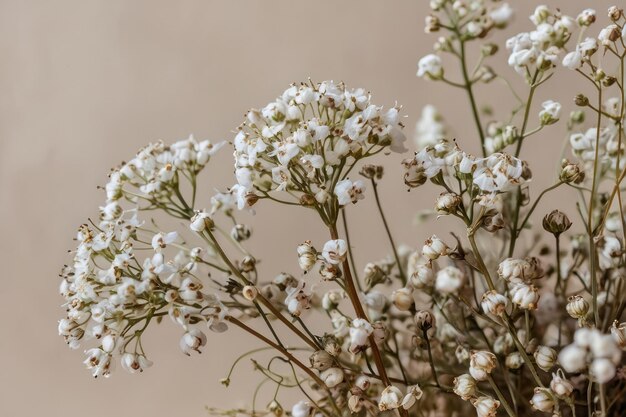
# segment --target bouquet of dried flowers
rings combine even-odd
[[[181,328],[180,348],[187,356],[202,350],[209,338],[228,343],[227,337],[215,335],[229,330],[246,332],[262,346],[240,357],[273,350],[270,361],[254,361],[263,383],[274,384],[276,394],[268,405],[223,413],[303,417],[393,414],[423,416],[535,416],[620,416],[626,413],[626,372],[622,352],[626,347],[625,217],[621,195],[626,169],[624,150],[626,20],[622,8],[610,7],[603,28],[595,31],[596,11],[587,8],[574,18],[540,5],[530,17],[532,29],[507,39],[508,64],[527,83],[524,95],[513,92],[510,118],[487,123],[477,104],[476,89],[482,84],[505,79],[487,64],[500,48],[487,40],[491,32],[506,28],[514,13],[508,4],[489,0],[431,0],[425,31],[439,34],[433,53],[419,60],[417,76],[467,91],[481,152],[475,157],[446,136],[447,128],[436,108],[427,105],[416,127],[417,154],[404,160],[406,187],[439,186],[441,190],[433,206],[438,215],[455,217],[464,234],[445,240],[433,234],[418,250],[396,244],[387,223],[377,188],[384,172],[375,155],[407,152],[399,106],[385,108],[372,103],[369,92],[330,81],[292,85],[264,108],[250,110],[229,144],[189,139],[169,144],[152,143],[110,173],[98,221],[80,226],[72,262],[63,269],[60,291],[67,303],[58,330],[72,349],[88,343],[85,363],[95,376],[109,376],[118,361],[127,372],[141,372],[152,365],[141,339],[146,330],[166,317]],[[236,218],[259,204],[281,204],[315,211],[329,238],[324,242],[304,241],[292,251],[302,271],[267,278],[246,246],[252,230]],[[575,109],[564,124],[570,161],[562,158],[552,186],[530,192],[531,163],[519,158],[523,146],[534,134],[561,121],[561,104],[547,99],[536,114],[535,93],[558,71],[575,71],[594,94],[574,96]],[[374,198],[387,234],[390,255],[360,266],[354,260],[344,208]],[[201,175],[217,151],[228,146],[233,150],[236,184],[212,196],[210,207],[197,207],[195,195],[202,191]],[[531,217],[541,199],[553,189],[569,187],[578,199],[574,221],[557,209],[546,214],[542,223],[532,224]],[[297,388],[302,400],[285,411],[278,393],[281,387]],[[443,60],[456,60],[460,65],[460,79],[449,78]],[[169,216],[185,226],[174,231],[164,226]],[[538,238],[549,243],[541,247],[534,244]]]

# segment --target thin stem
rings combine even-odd
[[[485,137],[482,126],[476,102],[473,91],[472,84],[468,74],[467,66],[466,61],[465,42],[461,40],[460,45],[460,56],[461,68],[464,82],[464,86],[469,98],[473,116],[480,139],[483,157],[487,157],[487,152],[485,144]]]

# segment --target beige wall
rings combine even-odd
[[[292,81],[334,79],[372,90],[376,104],[403,103],[407,119],[407,133],[411,135],[418,111],[427,101],[438,105],[457,126],[454,132],[463,146],[476,140],[463,94],[440,85],[417,80],[415,73],[417,59],[428,51],[435,37],[422,34],[427,1],[240,1],[4,0],[0,2],[0,290],[0,416],[16,416],[202,416],[204,404],[228,407],[248,403],[252,378],[235,378],[229,390],[217,383],[227,372],[236,349],[256,343],[234,332],[212,337],[202,357],[186,358],[177,347],[179,331],[167,322],[148,336],[147,346],[156,365],[142,375],[127,375],[121,370],[108,380],[93,380],[82,364],[82,352],[68,350],[56,333],[56,323],[61,314],[57,272],[68,256],[76,226],[95,213],[104,196],[95,187],[104,184],[107,170],[148,141],[180,139],[193,132],[198,138],[229,139],[248,107],[264,105]],[[253,222],[257,248],[262,238],[274,242],[257,250],[267,278],[282,270],[297,272],[294,246],[305,239],[324,240],[323,231],[311,228],[311,215],[262,206]],[[447,225],[443,221],[421,228],[410,226],[416,211],[430,206],[435,191],[416,190],[407,194],[401,181],[397,155],[391,157],[383,195],[399,240],[418,246],[433,229]],[[359,263],[383,257],[387,248],[370,202],[360,203],[352,219]],[[564,133],[557,127],[540,137],[528,156],[539,188],[548,184]],[[208,197],[213,184],[230,185],[231,159],[228,151],[220,153],[205,191]],[[555,77],[539,98],[556,97],[568,104],[575,91]],[[571,14],[588,3],[604,13],[609,2],[554,1]],[[517,1],[518,17],[513,31],[530,26],[526,18],[533,2]],[[503,87],[485,90],[497,107],[510,97]],[[560,208],[574,215],[572,208],[561,199]],[[517,80],[510,69],[504,71]]]

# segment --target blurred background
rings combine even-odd
[[[255,1],[75,0],[1,0],[0,5],[0,275],[0,416],[205,416],[205,405],[227,408],[250,405],[251,391],[258,381],[245,361],[227,389],[219,383],[238,353],[259,344],[236,330],[211,337],[202,355],[188,358],[178,348],[179,329],[167,321],[147,335],[145,345],[155,365],[142,375],[128,375],[119,367],[111,378],[94,380],[84,367],[82,350],[70,351],[56,332],[62,313],[58,272],[69,256],[77,226],[95,215],[105,196],[95,186],[104,185],[109,168],[133,156],[137,149],[151,141],[171,142],[194,134],[198,139],[229,140],[248,108],[264,106],[293,82],[332,79],[372,91],[374,103],[389,106],[402,103],[409,139],[424,104],[435,104],[453,127],[451,133],[465,150],[477,151],[477,139],[464,92],[438,83],[422,81],[415,76],[417,60],[430,51],[436,36],[422,33],[428,1],[320,0],[313,3],[288,0]],[[266,280],[283,271],[298,274],[295,246],[308,238],[321,245],[326,239],[310,212],[260,204],[256,216],[246,219],[254,230],[251,246]],[[387,166],[380,190],[396,241],[417,247],[436,230],[447,237],[448,218],[417,225],[416,212],[433,207],[436,190],[426,186],[407,193],[399,164],[403,156],[393,155],[378,159]],[[389,250],[371,198],[348,210],[358,265],[385,257]],[[552,183],[565,132],[562,123],[529,140],[524,155],[534,172],[532,196]],[[530,120],[533,127],[543,99],[551,98],[564,103],[563,120],[570,113],[573,96],[585,88],[566,71],[560,71],[538,94]],[[233,183],[231,153],[225,149],[214,159],[205,177],[204,198]],[[502,83],[479,88],[479,103],[496,108],[495,116],[506,115],[515,102]],[[507,37],[532,27],[527,18],[536,2],[515,1],[516,23],[490,40],[502,43]],[[575,217],[572,192],[563,190],[554,193],[537,209],[538,217],[556,207]],[[594,7],[603,21],[609,1],[551,1],[549,5],[575,17],[582,7]],[[522,80],[506,64],[506,50],[490,61],[525,96]],[[600,26],[590,29],[596,36]]]

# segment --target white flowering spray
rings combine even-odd
[[[194,356],[217,343],[228,343],[227,329],[243,331],[263,346],[243,350],[222,382],[228,386],[241,359],[252,356],[258,385],[271,384],[273,395],[262,412],[251,391],[253,410],[209,410],[220,415],[319,417],[392,415],[409,416],[587,416],[618,417],[625,411],[626,289],[626,219],[623,208],[626,41],[626,19],[620,6],[611,7],[604,16],[589,8],[572,17],[547,6],[536,6],[524,33],[497,38],[515,16],[511,4],[489,0],[431,0],[425,31],[437,35],[434,50],[418,60],[417,76],[465,91],[475,131],[462,125],[458,139],[447,136],[455,115],[444,115],[427,104],[415,129],[416,153],[403,157],[404,183],[418,202],[433,194],[432,212],[447,217],[452,228],[429,236],[419,229],[410,246],[397,244],[385,213],[389,208],[379,192],[385,170],[378,161],[406,151],[399,106],[383,107],[372,103],[369,91],[330,81],[295,83],[265,107],[248,111],[231,144],[186,139],[173,144],[153,143],[110,173],[98,217],[79,227],[70,263],[63,269],[60,289],[66,311],[57,328],[70,347],[85,349],[85,364],[94,376],[110,376],[117,364],[130,373],[141,373],[153,365],[142,335],[167,317],[181,330],[177,341],[183,354]],[[295,237],[292,258],[277,276],[269,276],[245,245],[253,236],[251,227],[239,221],[240,211],[256,204],[278,204],[309,209],[319,220],[321,238]],[[566,128],[565,158],[554,154],[556,173],[550,187],[537,190],[532,180],[539,131]],[[206,193],[201,177],[215,152],[230,145],[235,160],[234,186],[212,195],[209,206],[199,205],[195,196]],[[353,253],[365,243],[352,241],[346,212],[368,206],[376,208],[385,234],[367,239],[381,254],[374,259],[361,259]],[[478,86],[497,81],[510,88],[509,76],[524,79],[524,90],[497,104],[511,116],[500,120],[484,120],[499,115],[483,112]],[[536,98],[544,82],[560,83],[559,73],[571,71],[580,82],[562,87],[573,95],[571,104]],[[558,188],[577,197],[577,204],[546,208],[543,197]],[[500,50],[505,52],[502,74],[489,65]],[[284,397],[285,388],[295,388],[299,399]],[[449,60],[457,60],[461,71],[448,70]],[[421,187],[437,188],[434,194],[422,193]]]

